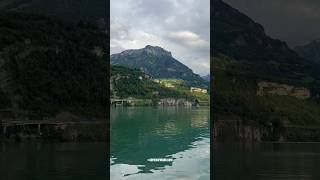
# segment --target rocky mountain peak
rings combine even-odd
[[[320,39],[316,39],[314,40],[313,40],[307,44],[300,46],[295,47],[294,49],[300,56],[309,61],[314,62],[319,64],[320,62],[320,51],[319,53],[320,47]]]
[[[173,57],[172,56],[171,52],[164,49],[158,46],[154,46],[149,45],[145,46],[145,48],[143,48],[144,51],[156,56],[159,55],[169,56]]]
[[[136,55],[141,55],[142,53],[146,53],[153,56],[168,56],[172,57],[172,53],[171,52],[166,50],[161,47],[157,46],[146,45],[144,48],[140,49],[129,49],[122,52],[118,54],[113,54],[112,53],[111,58],[117,55],[125,56]]]
[[[155,78],[162,78],[179,79],[187,81],[190,84],[200,86],[207,86],[207,82],[206,82],[197,74],[193,73],[193,71],[188,67],[174,58],[170,52],[158,46],[148,45],[141,49],[134,49],[126,50],[120,53],[111,55],[111,64],[113,65],[124,66],[133,69],[139,69]]]

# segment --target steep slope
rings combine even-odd
[[[133,50],[127,50],[121,53],[111,55],[111,65],[118,65],[125,66],[131,68],[136,68],[141,70],[146,73],[151,75],[155,78],[170,78],[181,79],[187,81],[191,85],[206,86],[206,82],[198,75],[192,72],[192,70],[171,56],[173,55],[169,52],[160,47],[147,45],[145,48]]]
[[[293,49],[299,54],[299,55],[307,60],[308,60],[315,63],[320,64],[320,40],[313,40],[313,41],[307,44],[302,46],[298,46]]]
[[[0,15],[0,77],[0,91],[5,97],[2,108],[14,111],[26,111],[28,116],[33,116],[40,117],[53,115],[62,111],[88,112],[97,111],[104,109],[106,103],[105,99],[106,95],[108,66],[106,59],[108,55],[105,53],[107,42],[106,34],[94,26],[86,25],[77,25],[67,24],[58,20],[51,18],[23,13],[7,12],[2,12]]]
[[[214,80],[213,86],[214,98],[214,109],[215,113],[233,116],[239,116],[245,119],[255,120],[263,124],[267,124],[272,121],[275,124],[282,124],[287,123],[304,125],[309,124],[320,124],[319,120],[320,116],[319,105],[316,101],[320,91],[319,80],[319,67],[314,63],[301,58],[297,53],[289,48],[285,42],[272,38],[265,34],[263,27],[252,20],[247,16],[220,0],[213,0],[212,5],[211,17],[213,27],[211,30],[213,58],[212,64]],[[266,85],[263,93],[259,92],[259,84]],[[289,89],[297,90],[298,93],[290,93]],[[304,99],[296,98],[303,96]]]
[[[162,86],[158,83],[154,82],[150,75],[146,74],[138,69],[131,69],[121,66],[116,66],[112,65],[111,68],[110,86],[111,90],[111,97],[114,98],[118,97],[119,98],[126,98],[130,97],[146,99],[163,98],[171,97],[178,98],[188,98],[192,99],[192,95],[179,92],[177,90],[168,88]]]
[[[247,75],[258,76],[261,78],[270,80],[286,82],[291,81],[295,83],[302,83],[305,85],[312,82],[306,82],[305,80],[309,74],[318,77],[313,65],[303,59],[287,46],[285,42],[275,39],[273,39],[266,35],[262,26],[254,22],[248,17],[220,0],[213,0],[213,48],[216,56],[220,53],[232,58],[243,65],[246,65],[246,69],[238,67],[235,63],[234,71],[242,71],[238,73],[246,73]]]

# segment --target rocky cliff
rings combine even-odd
[[[311,94],[309,89],[302,87],[291,86],[286,84],[280,84],[278,83],[261,81],[261,82],[258,83],[258,89],[257,94],[260,96],[267,95],[267,94],[283,96],[290,96],[295,97],[301,99],[307,99],[311,97]]]

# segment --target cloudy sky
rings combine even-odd
[[[243,12],[254,20],[264,26],[267,33],[273,37],[283,40],[287,42],[289,46],[293,47],[297,45],[303,45],[315,39],[320,39],[320,0],[223,0],[237,9]]]
[[[172,52],[173,57],[189,67],[196,73],[201,75],[205,75],[209,74],[210,68],[209,62],[210,52],[210,0],[110,0],[111,16],[111,24],[110,42],[111,54],[118,53],[126,49],[136,49],[145,47],[147,45],[160,46],[167,50]]]

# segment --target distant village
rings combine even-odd
[[[161,84],[168,88],[174,88],[176,87],[175,84],[179,84],[181,80],[173,80],[167,81],[169,80],[164,80],[154,79],[153,81],[157,83]],[[193,93],[200,93],[207,94],[208,92],[208,90],[203,88],[195,87],[190,87],[190,92]]]

